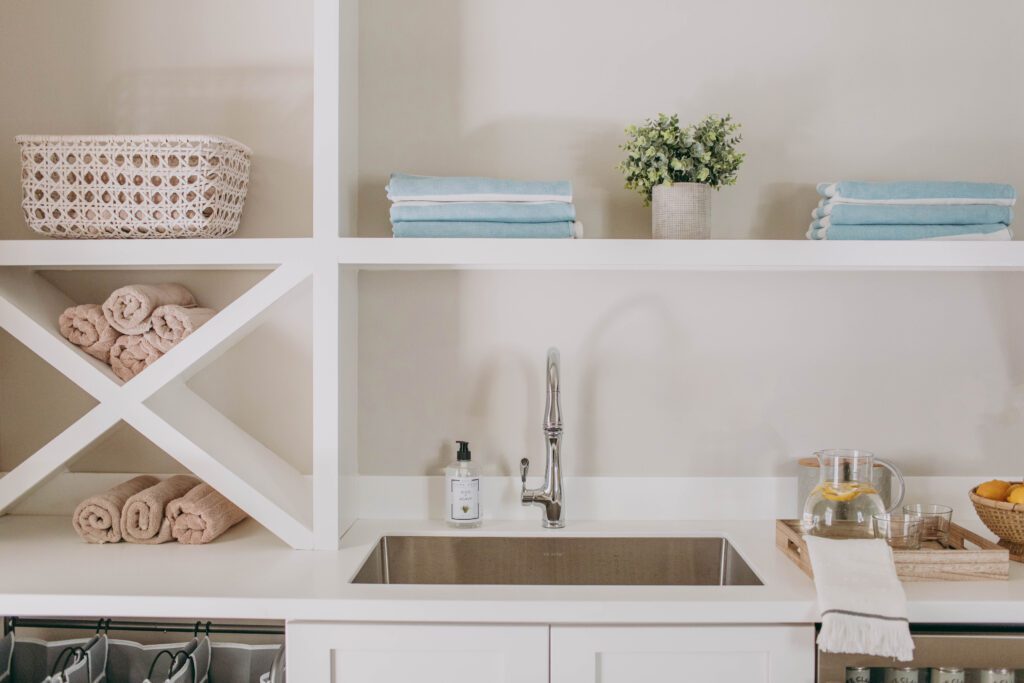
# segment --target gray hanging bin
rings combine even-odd
[[[132,646],[136,644],[125,641],[119,652],[123,658],[117,666],[131,667],[138,664],[139,660],[151,659],[144,683],[210,683],[211,645],[209,637],[193,638],[193,640],[180,646],[164,646],[153,656],[146,656],[141,647],[136,652]],[[111,680],[121,680],[122,672],[114,674],[115,666],[111,661]],[[139,679],[133,674],[124,674],[124,681],[135,681]]]
[[[14,644],[14,634],[12,632],[0,639],[0,683],[12,683],[11,672]]]
[[[276,655],[270,672],[263,674],[260,678],[260,683],[284,683],[285,679],[286,661],[286,655],[285,648],[283,645]]]
[[[109,644],[106,635],[97,635],[90,638],[49,642],[31,638],[14,638],[13,653],[11,668],[11,683],[46,683],[53,681],[72,683],[108,683],[106,671]]]
[[[0,640],[0,683],[49,683],[52,671],[66,672],[69,683],[173,683],[285,683],[283,644],[253,645],[214,642],[204,636],[185,642],[144,645],[133,641],[110,639],[105,635],[57,641],[17,637],[12,633]],[[3,678],[5,646],[12,654],[9,678]],[[91,654],[74,656],[80,650]]]
[[[213,646],[213,655],[211,665],[211,683],[260,683],[264,676],[272,673],[276,658],[283,649],[283,645],[248,645],[228,643],[221,643],[214,641]],[[285,682],[281,676],[280,683]],[[278,683],[278,679],[274,679],[274,683]]]
[[[152,683],[260,683],[261,676],[271,672],[277,653],[282,650],[283,645],[249,645],[212,641],[204,636],[189,642],[143,645],[133,641],[111,640],[107,683],[143,683],[148,680]],[[185,652],[189,657],[178,655],[174,667],[170,666],[175,653]],[[161,657],[154,668],[154,662],[161,652],[169,652]],[[152,669],[152,677],[147,679]]]

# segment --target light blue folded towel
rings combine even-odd
[[[984,236],[1004,232],[1010,234],[1006,225],[1001,223],[977,225],[835,225],[825,228],[816,227],[813,223],[806,237],[813,240],[909,240],[951,238],[962,236]]]
[[[390,214],[392,222],[428,221],[499,222],[524,223],[571,222],[577,220],[574,204],[562,202],[398,202],[391,205]]]
[[[570,221],[542,223],[482,222],[456,222],[452,221],[440,222],[423,221],[405,222],[393,223],[393,233],[396,238],[523,238],[531,239],[556,238],[571,239],[575,234],[575,224]]]
[[[836,204],[826,201],[813,211],[812,217],[826,224],[837,225],[874,225],[878,224],[913,225],[969,225],[1001,223],[1008,226],[1012,221],[1013,211],[1009,206],[999,206],[987,204],[959,205],[889,204]]]
[[[1004,184],[959,182],[913,182],[867,182],[843,181],[835,183],[822,183],[817,186],[818,193],[835,203],[926,204],[991,204],[1012,206],[1016,199],[1016,192],[1012,186]]]
[[[471,177],[440,177],[393,174],[387,187],[388,198],[392,201],[441,201],[445,202],[464,201],[549,201],[572,202],[572,185],[567,181],[524,181]]]

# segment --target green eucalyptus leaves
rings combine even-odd
[[[628,140],[620,147],[627,152],[627,158],[617,166],[625,176],[627,189],[635,190],[645,197],[645,205],[650,205],[653,189],[656,185],[680,182],[702,183],[717,189],[724,185],[734,185],[745,154],[736,150],[743,137],[738,133],[740,125],[732,121],[731,114],[721,117],[710,115],[694,126],[680,127],[678,115],[659,114],[658,119],[649,119],[640,126],[631,126],[626,129]]]

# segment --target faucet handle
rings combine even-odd
[[[529,458],[523,458],[520,463],[520,471],[522,484],[525,489],[529,465]]]

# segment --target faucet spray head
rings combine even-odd
[[[561,431],[562,423],[560,399],[560,355],[559,350],[553,347],[548,349],[546,371],[546,383],[547,387],[544,426],[544,431]]]

